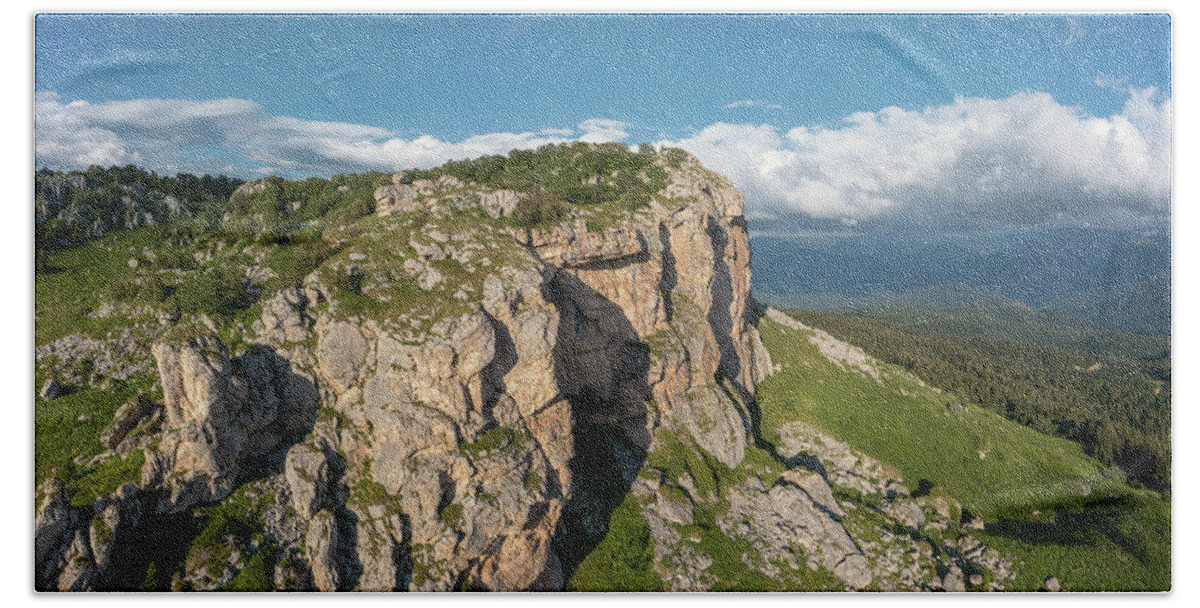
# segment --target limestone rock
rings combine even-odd
[[[115,450],[135,428],[153,416],[160,409],[157,404],[144,395],[138,395],[136,398],[121,406],[114,415],[113,423],[100,434],[100,443],[110,450]]]
[[[598,232],[590,231],[583,220],[570,223],[561,223],[548,230],[531,230],[525,243],[534,249],[542,260],[557,266],[579,266],[617,261],[626,258],[633,258],[647,253],[647,236],[641,231],[622,224]],[[518,234],[518,239],[522,241],[522,236]]]
[[[65,565],[57,580],[57,590],[62,591],[84,591],[89,589],[95,566],[86,530],[76,529],[74,535],[74,539],[67,550],[65,557]]]
[[[922,510],[914,501],[906,499],[902,499],[888,502],[883,508],[886,513],[893,518],[907,527],[915,530],[921,528],[926,522],[926,518]]]
[[[99,572],[105,572],[109,566],[118,540],[118,535],[121,518],[120,507],[116,504],[109,504],[99,513],[93,517],[89,529],[89,539],[94,555],[95,569]]]
[[[765,540],[764,558],[788,559],[790,543],[798,543],[817,561],[852,588],[861,589],[870,583],[873,577],[868,562],[841,524],[836,521],[828,511],[820,507],[803,488],[792,481],[782,479],[771,487],[758,489],[749,487],[732,495],[726,526],[739,521],[752,521],[752,534]],[[731,528],[727,533],[736,532]]]
[[[347,322],[334,322],[322,327],[318,327],[318,336],[316,354],[319,371],[324,380],[328,382],[335,392],[344,393],[361,379],[366,363],[369,345],[357,326]]]
[[[321,447],[310,443],[298,443],[290,449],[285,460],[285,477],[291,490],[292,504],[297,513],[302,519],[308,520],[329,503],[329,466],[325,452]]]
[[[288,437],[310,426],[315,416],[317,393],[311,382],[293,372],[288,363],[268,349],[253,347],[233,362],[224,343],[212,335],[155,343],[151,349],[158,364],[164,395],[167,431],[157,449],[147,453],[142,472],[142,486],[148,488],[163,485],[168,490],[159,509],[177,512],[197,503],[221,499],[231,491],[243,461],[267,453]]]
[[[748,433],[747,425],[739,413],[728,399],[715,387],[708,385],[693,389],[686,400],[678,402],[672,416],[684,423],[689,433],[700,447],[726,465],[732,468],[737,466],[744,456]]]
[[[314,515],[310,522],[305,539],[311,565],[314,584],[317,590],[325,592],[338,591],[341,581],[341,576],[339,572],[337,551],[338,541],[337,523],[332,513],[327,510],[322,510]]]
[[[380,519],[371,519],[360,517],[356,545],[358,559],[362,570],[358,583],[357,590],[371,592],[381,592],[403,590],[398,584],[399,573],[394,555],[398,545],[387,523]]]
[[[44,400],[52,400],[63,394],[62,386],[54,379],[49,379],[43,386],[39,394],[40,397]]]
[[[293,288],[279,291],[271,298],[264,301],[260,320],[262,327],[259,333],[264,335],[267,342],[278,344],[285,342],[298,342],[308,336],[308,328],[314,322],[307,313],[307,307],[310,302],[304,290]]]
[[[332,590],[450,589],[460,585],[498,590],[562,589],[563,563],[555,548],[602,537],[607,520],[592,486],[596,445],[612,451],[606,467],[624,484],[634,484],[648,449],[664,429],[676,432],[727,467],[739,466],[751,441],[750,414],[755,386],[772,366],[751,321],[749,245],[741,198],[728,182],[690,161],[669,173],[668,189],[646,207],[600,219],[584,208],[558,224],[525,231],[503,224],[472,226],[438,220],[473,207],[497,220],[513,214],[523,194],[466,184],[446,175],[431,183],[400,174],[374,193],[379,216],[429,209],[430,222],[391,243],[391,255],[349,250],[374,285],[415,279],[421,289],[463,294],[454,317],[414,309],[400,319],[347,317],[317,271],[305,278],[304,289],[286,289],[262,300],[262,315],[243,336],[254,343],[236,357],[213,335],[158,340],[152,349],[164,392],[162,441],[147,453],[141,485],[162,498],[158,510],[176,512],[226,497],[251,463],[279,465],[273,514],[294,509],[296,517],[266,516],[266,533],[296,566],[275,571],[278,585]],[[839,520],[844,514],[829,485],[843,478],[801,468],[800,447],[786,456],[792,469],[775,484],[732,489],[731,514],[717,523],[732,537],[746,532],[778,563],[794,565],[793,545],[855,589],[878,578]],[[661,548],[681,542],[671,524],[691,524],[717,495],[700,495],[691,476],[646,486],[647,520]],[[689,546],[677,555],[691,562],[686,589],[704,589],[712,559]],[[481,284],[450,285],[441,261],[451,257],[468,270],[488,268]],[[44,538],[63,564],[75,525],[46,524]],[[118,417],[108,442],[117,442],[147,416],[131,410]],[[254,550],[243,543],[221,578],[231,578]],[[412,225],[409,217],[378,222],[380,232]],[[74,552],[88,561],[101,543],[89,542]],[[875,483],[866,473],[849,466],[840,475]],[[254,182],[238,190],[247,195],[266,185]],[[740,529],[743,514],[756,524],[748,531]],[[517,243],[495,243],[508,233]]]
[[[394,182],[390,185],[382,186],[375,191],[374,196],[376,204],[376,213],[381,216],[391,215],[397,213],[405,213],[419,210],[424,207],[418,200],[419,192],[417,188],[408,184]]]
[[[428,291],[433,289],[443,281],[444,277],[437,269],[428,265],[418,277],[418,286],[423,290]]]
[[[514,212],[521,196],[517,193],[509,190],[499,190],[492,192],[482,193],[480,201],[482,207],[487,214],[494,219],[498,219],[509,216]]]
[[[38,500],[35,516],[35,553],[34,557],[35,587],[39,590],[48,590],[57,586],[57,573],[63,566],[68,545],[73,538],[73,518],[65,487],[59,479],[50,477],[37,487],[35,494]]]
[[[840,518],[846,514],[838,504],[829,485],[822,476],[815,472],[798,469],[792,469],[780,474],[780,482],[789,483],[804,491],[814,503],[832,515]]]

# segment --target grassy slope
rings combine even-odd
[[[34,410],[35,431],[34,436],[35,484],[54,472],[66,482],[76,504],[90,504],[92,497],[109,494],[122,484],[138,481],[143,454],[138,450],[125,458],[115,457],[92,466],[72,464],[73,458],[93,456],[105,451],[99,440],[100,432],[110,424],[117,409],[141,392],[150,392],[153,379],[143,377],[120,383],[107,390],[87,386],[51,401],[36,400]],[[127,265],[132,249],[140,249],[140,242],[161,236],[159,228],[143,228],[136,231],[116,231],[95,242],[51,254],[48,259],[51,272],[35,274],[35,344],[41,345],[72,333],[100,337],[131,323],[129,318],[116,315],[100,319],[88,316],[101,302],[103,293],[115,282],[131,276],[136,272]],[[48,378],[39,368],[35,373],[35,388],[39,389]],[[101,244],[112,247],[112,251],[101,248]]]
[[[35,343],[40,345],[76,332],[97,336],[130,324],[130,319],[115,315],[103,318],[88,317],[102,302],[104,294],[114,282],[134,276],[137,272],[128,266],[128,260],[136,257],[143,244],[156,242],[162,238],[163,232],[161,228],[152,227],[130,230],[115,231],[98,240],[73,248],[48,254],[49,272],[35,274]]]
[[[914,490],[920,478],[932,481],[989,522],[984,540],[1024,562],[1016,588],[1037,589],[1046,576],[1056,575],[1067,589],[1163,589],[1170,585],[1169,504],[1156,494],[1133,491],[1119,482],[1072,442],[1044,435],[921,384],[898,368],[880,364],[882,383],[828,361],[808,340],[808,332],[792,331],[764,317],[759,328],[775,363],[784,369],[760,384],[758,394],[764,437],[776,439],[780,426],[790,420],[804,420],[897,469]]]

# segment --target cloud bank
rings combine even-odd
[[[869,226],[969,227],[1060,223],[1106,227],[1164,225],[1170,218],[1172,103],[1151,89],[1131,89],[1123,111],[1111,117],[1095,117],[1058,103],[1046,93],[1026,92],[1003,99],[961,98],[950,104],[913,112],[893,107],[850,115],[838,128],[800,127],[785,130],[773,125],[715,123],[682,140],[658,142],[688,149],[712,169],[729,175],[745,195],[751,219],[795,219]],[[42,92],[35,99],[36,164],[65,169],[130,163],[165,172],[219,172],[238,175],[277,174],[293,177],[357,171],[436,166],[442,162],[570,141],[601,142],[627,140],[629,124],[595,117],[570,128],[482,134],[453,143],[429,136],[404,137],[387,129],[350,123],[311,121],[270,114],[255,102],[237,99],[199,101],[148,99],[99,103],[63,102],[55,93]]]
[[[849,225],[872,222],[926,226],[980,226],[1059,223],[1116,226],[1162,223],[1170,214],[1172,100],[1156,101],[1156,90],[1132,90],[1121,113],[1104,119],[1058,104],[1048,93],[1019,93],[1005,99],[961,98],[948,105],[913,112],[894,107],[851,115],[839,129],[798,127],[782,133],[776,126],[716,123],[683,140],[659,142],[693,151],[708,167],[730,176],[746,196],[749,216],[760,219],[794,217],[841,221]]]
[[[64,103],[55,92],[41,92],[35,98],[35,152],[37,165],[68,169],[99,165],[135,164],[168,172],[220,172],[240,174],[330,175],[341,172],[435,166],[449,160],[505,153],[511,150],[572,141],[598,142],[619,141],[628,137],[625,122],[596,118],[583,121],[574,129],[551,129],[535,132],[483,134],[452,143],[426,135],[408,139],[386,129],[349,123],[313,121],[269,114],[258,103],[237,99],[206,100],[144,99],[98,103],[78,101]]]

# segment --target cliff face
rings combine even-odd
[[[764,370],[764,352],[749,319],[749,249],[741,197],[727,181],[686,158],[648,207],[601,218],[580,212],[555,225],[524,229],[503,220],[525,194],[476,188],[452,179],[415,183],[401,175],[377,192],[379,249],[349,255],[310,275],[304,290],[285,290],[264,302],[262,317],[246,337],[254,346],[235,356],[210,330],[160,339],[152,349],[164,391],[161,438],[148,450],[139,489],[128,488],[122,506],[165,516],[222,499],[272,459],[282,460],[280,508],[294,510],[297,523],[283,543],[304,541],[306,551],[293,550],[311,586],[321,589],[554,589],[563,585],[563,546],[570,552],[599,541],[607,516],[603,492],[626,491],[660,427],[679,428],[728,467],[740,463],[750,431],[749,413],[741,405]],[[66,568],[67,553],[97,553],[97,546],[74,548],[50,500],[39,544],[40,577],[60,588],[103,587],[100,566]],[[346,313],[348,299],[337,283],[339,274],[356,274],[365,294],[387,303],[387,286],[407,280],[420,290],[396,312]],[[597,488],[594,469],[615,459],[621,466]]]
[[[264,294],[254,321],[219,326],[207,317],[161,320],[151,352],[162,389],[162,404],[143,396],[122,407],[101,440],[109,451],[92,460],[143,453],[140,481],[84,506],[73,506],[62,483],[50,478],[39,488],[35,554],[38,589],[127,589],[140,584],[152,557],[183,562],[171,583],[173,589],[416,590],[560,590],[620,520],[640,522],[642,548],[651,577],[672,591],[728,588],[727,572],[750,569],[785,588],[864,588],[891,576],[890,588],[955,587],[942,581],[941,563],[892,529],[957,529],[957,505],[910,497],[902,484],[863,456],[806,426],[796,426],[777,447],[760,438],[755,387],[774,368],[758,334],[750,292],[750,254],[742,197],[728,181],[685,155],[652,157],[666,179],[645,205],[577,205],[556,221],[533,224],[513,221],[533,195],[442,178],[417,181],[402,173],[375,192],[375,216],[326,229],[321,238],[333,250],[299,286]],[[829,484],[834,479],[881,498],[880,506],[851,518]],[[906,553],[860,541],[862,533],[911,544]],[[246,279],[273,273],[256,262]],[[72,352],[73,339],[44,351]],[[260,262],[273,252],[243,249]],[[252,182],[238,196],[254,196]]]

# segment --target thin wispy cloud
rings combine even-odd
[[[799,127],[785,131],[775,126],[716,123],[683,140],[659,142],[689,149],[707,165],[730,176],[746,195],[749,215],[760,218],[798,216],[855,223],[867,221],[912,222],[924,225],[991,225],[1009,223],[1068,222],[1105,225],[1157,221],[1170,216],[1172,103],[1152,89],[1132,90],[1122,112],[1109,117],[1096,117],[1057,103],[1049,94],[1026,92],[1003,99],[961,98],[950,104],[913,112],[893,107],[850,115],[841,129]]]
[[[731,102],[724,107],[727,109],[752,108],[759,108],[773,110],[782,110],[783,106],[773,103],[763,101],[759,101],[748,99]]]
[[[1118,77],[1105,73],[1098,73],[1094,80],[1094,84],[1098,87],[1104,89],[1110,89],[1116,91],[1124,92],[1130,89],[1128,77]]]
[[[616,120],[596,118],[583,121],[573,129],[553,128],[532,132],[498,132],[473,136],[454,143],[425,135],[408,139],[386,129],[352,123],[305,120],[269,114],[257,103],[239,99],[196,101],[172,99],[145,99],[99,103],[75,102],[65,103],[53,92],[38,93],[35,100],[35,153],[38,166],[82,169],[92,164],[107,165],[137,164],[164,171],[219,172],[234,169],[245,174],[327,175],[342,172],[436,166],[448,160],[506,153],[511,150],[572,141],[598,142],[619,141],[628,137],[627,124]]]

